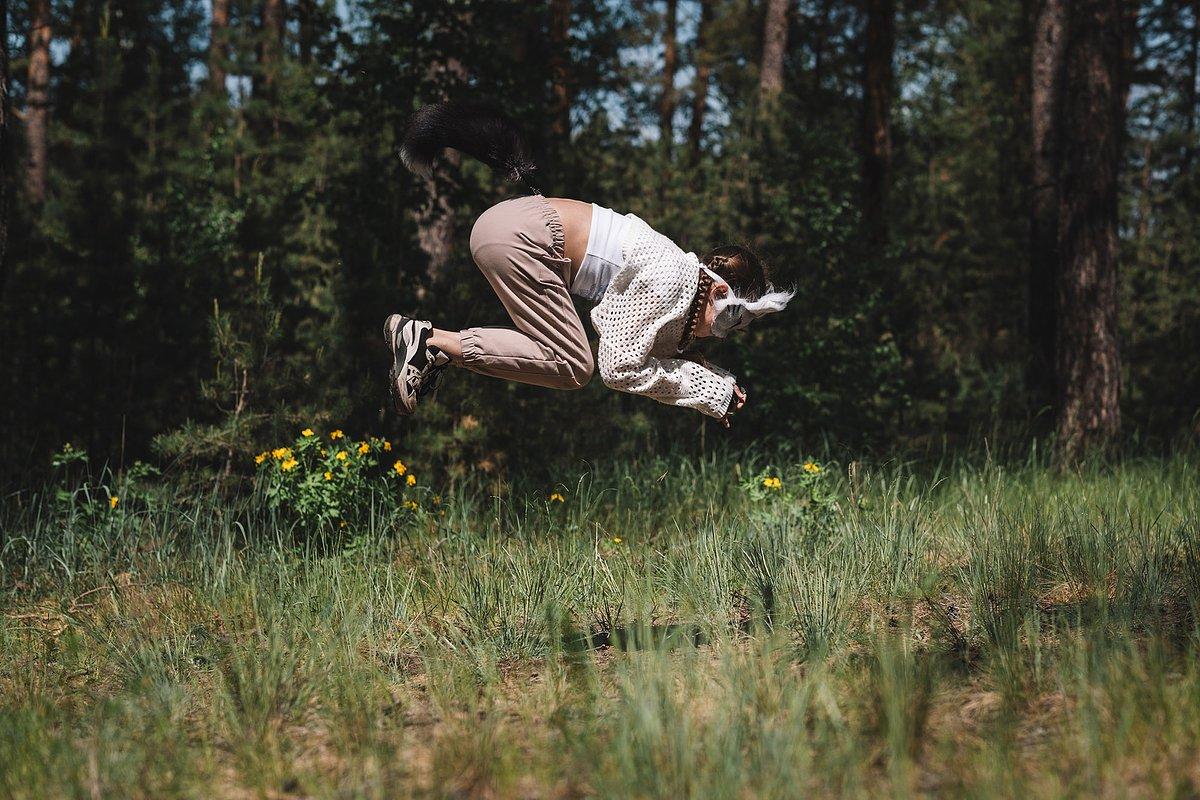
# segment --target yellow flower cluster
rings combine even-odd
[[[562,494],[558,492],[553,492],[549,497],[549,502],[557,502],[561,503],[565,502],[565,498]]]
[[[331,440],[336,440],[344,438],[344,432],[340,429],[336,429],[330,433],[329,436]]]
[[[776,477],[767,477],[762,480],[762,484],[765,488],[776,491],[780,490],[782,486],[782,482],[780,478]]]
[[[807,473],[812,474],[816,474],[822,471],[821,467],[813,461],[808,461],[802,465],[802,469]]]
[[[283,471],[289,471],[297,466],[299,462],[294,458],[289,458],[281,462],[280,466]]]
[[[403,503],[405,509],[416,511],[419,507],[419,504],[414,500],[408,500]]]
[[[115,509],[119,502],[119,497],[115,496],[110,496],[109,500],[110,508]]]
[[[405,480],[407,486],[411,486],[415,485],[417,481],[416,477],[412,474],[408,474]]]
[[[382,449],[386,452],[391,452],[392,448],[390,441],[384,440],[382,445]]]
[[[403,476],[407,471],[407,467],[401,460],[397,460],[393,465],[393,469],[398,476]]]
[[[324,480],[329,481],[333,479],[333,473],[330,471],[325,471],[324,474]]]
[[[348,454],[343,450],[339,450],[335,456],[335,459],[339,461],[344,461],[348,459]]]
[[[280,447],[271,451],[271,456],[277,460],[285,460],[292,457],[292,452],[290,448],[284,447]]]
[[[310,437],[314,436],[314,431],[310,428],[306,428],[301,431],[301,435],[306,438],[310,438]]]
[[[370,451],[370,447],[368,443],[364,441],[359,444],[357,449],[358,455],[364,455]]]

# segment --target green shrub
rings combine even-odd
[[[305,527],[314,528],[328,523],[344,527],[357,516],[373,508],[390,515],[399,512],[418,512],[421,507],[416,495],[418,491],[416,478],[401,458],[392,455],[392,445],[388,440],[374,437],[353,441],[339,428],[322,437],[306,427],[290,446],[282,446],[258,454],[255,458],[269,507],[293,518]]]

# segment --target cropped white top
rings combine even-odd
[[[593,203],[591,224],[585,256],[572,282],[570,293],[595,302],[599,302],[616,274],[624,264],[623,245],[625,234],[631,223],[632,215],[621,215],[608,208]]]

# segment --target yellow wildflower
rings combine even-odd
[[[344,461],[348,459],[348,455],[346,451],[340,449],[335,456],[336,459],[340,461]]]
[[[325,471],[324,474],[324,480],[329,481],[333,479],[333,475],[331,471]]]
[[[782,485],[781,479],[777,477],[767,477],[763,479],[762,484],[765,488],[772,490],[780,490]]]
[[[612,540],[614,544],[619,544],[623,541],[622,537],[618,536],[613,536]]]
[[[110,496],[109,500],[110,508],[115,509],[119,502],[119,497],[115,496]]]
[[[369,452],[370,446],[365,442],[361,442],[358,447],[357,451],[359,455],[363,455]]]
[[[314,436],[314,431],[310,428],[306,428],[302,430],[301,435],[306,438]]]
[[[271,456],[277,460],[283,460],[291,457],[292,451],[286,447],[280,447],[271,451]]]
[[[433,504],[436,505],[440,505],[442,501],[442,499],[440,495],[435,495],[432,499]]]
[[[409,500],[404,502],[404,507],[409,510],[416,510],[419,508],[419,504],[414,500]]]
[[[383,450],[386,452],[391,452],[392,448],[390,441],[384,440],[382,446]]]
[[[411,486],[416,484],[417,480],[413,474],[408,474],[406,478],[406,485]]]
[[[811,460],[802,465],[802,468],[805,472],[811,474],[816,474],[822,472],[821,467]]]
[[[407,467],[401,460],[397,460],[393,465],[393,469],[398,476],[403,476],[407,471]]]
[[[330,433],[330,439],[333,440],[344,438],[344,432],[340,429],[336,429]]]
[[[554,502],[565,502],[565,497],[558,492],[554,492],[549,496],[549,501]]]
[[[255,463],[261,465],[268,455],[265,451],[255,456]]]
[[[289,471],[294,468],[298,465],[298,461],[293,458],[289,458],[282,462],[280,466],[283,471]]]
[[[339,528],[346,528],[348,523],[344,520],[340,520],[339,523]]]

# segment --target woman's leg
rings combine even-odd
[[[433,344],[448,352],[457,364],[480,373],[551,388],[579,389],[590,379],[595,364],[583,324],[574,308],[565,281],[570,263],[563,254],[562,227],[554,211],[541,196],[508,201],[490,209],[477,220],[471,236],[472,256],[502,302],[516,328],[476,327],[458,332],[459,357],[454,357],[455,334],[436,330]]]
[[[462,347],[460,334],[455,331],[450,331],[434,328],[428,341],[429,346],[438,348],[447,354],[453,362],[458,363],[462,361]]]

